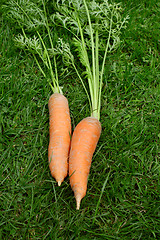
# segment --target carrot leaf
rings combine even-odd
[[[73,40],[74,50],[85,70],[81,73],[76,67],[75,61],[75,57],[71,62],[74,67],[76,72],[82,83],[86,92],[86,83],[82,77],[86,76],[88,80],[89,92],[86,94],[89,98],[91,109],[91,115],[99,119],[100,118],[101,100],[101,94],[103,83],[104,68],[105,68],[107,54],[115,51],[118,47],[120,43],[120,38],[121,30],[126,27],[127,22],[129,17],[122,17],[122,12],[123,10],[120,3],[110,3],[106,0],[100,3],[95,0],[91,1],[81,0],[65,0],[61,1],[57,0],[56,5],[57,12],[51,16],[52,21],[59,26],[64,28],[69,31],[69,33],[73,35]]]

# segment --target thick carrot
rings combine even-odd
[[[71,146],[69,160],[69,169],[70,183],[75,196],[77,205],[77,209],[79,209],[81,200],[86,194],[87,188],[87,181],[91,165],[92,157],[99,139],[101,132],[101,125],[98,119],[93,117],[88,117],[84,119],[76,126],[76,127],[73,133],[72,139],[71,142]]]
[[[51,175],[55,178],[58,183],[59,187],[67,175],[68,171],[68,159],[70,146],[71,138],[71,122],[69,110],[68,102],[65,96],[59,93],[53,93],[50,98],[48,103],[49,111],[49,131],[50,137],[49,141],[48,154],[49,166],[51,173]]]

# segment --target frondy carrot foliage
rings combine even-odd
[[[123,10],[120,4],[112,3],[111,5],[107,0],[100,3],[96,2],[98,1],[72,0],[69,1],[65,0],[60,4],[60,1],[57,1],[56,7],[58,11],[51,16],[51,20],[56,24],[61,26],[67,30],[72,34],[72,39],[71,43],[62,41],[64,39],[59,39],[58,45],[56,51],[63,55],[72,65],[81,81],[87,94],[90,105],[91,111],[91,116],[95,117],[100,119],[101,97],[102,88],[103,84],[103,77],[107,54],[115,51],[120,43],[120,38],[121,30],[126,27],[127,22],[129,17],[122,18],[122,12]],[[77,56],[81,63],[85,68],[83,72],[79,72],[79,71],[76,67]],[[84,78],[88,79],[89,93],[87,90],[86,82]],[[71,51],[72,40],[74,47],[75,52]]]

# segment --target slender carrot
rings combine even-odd
[[[48,103],[49,111],[49,131],[50,135],[48,151],[49,169],[50,167],[51,175],[57,180],[59,187],[67,175],[68,171],[68,159],[71,137],[70,139],[71,131],[71,122],[68,104],[68,102],[65,96],[59,93],[53,93],[50,98]]]
[[[21,1],[8,1],[7,5],[8,11],[8,15],[12,20],[16,20],[23,33],[16,38],[17,46],[26,49],[33,54],[34,59],[39,69],[43,76],[48,82],[51,87],[53,94],[50,98],[48,103],[50,116],[49,117],[50,127],[49,131],[50,135],[48,150],[48,157],[51,174],[56,180],[60,186],[62,182],[67,175],[68,171],[68,158],[70,145],[71,123],[69,111],[68,103],[67,99],[63,96],[62,92],[62,88],[59,84],[57,65],[56,59],[56,54],[54,54],[55,48],[53,39],[53,35],[54,31],[51,30],[50,25],[47,14],[47,1],[42,0],[42,4],[43,8],[41,9],[37,3],[32,1],[27,1],[27,4],[21,4]],[[46,28],[45,32],[48,34],[42,35],[43,31],[40,30],[43,24],[43,29]],[[34,30],[34,35],[31,39],[30,34],[30,29]],[[51,52],[51,48],[52,50],[52,55]]]
[[[79,209],[81,200],[86,194],[87,186],[87,181],[91,165],[92,157],[94,152],[101,133],[101,125],[98,119],[94,117],[87,117],[82,120],[76,127],[73,133],[71,144],[71,147],[69,159],[69,167],[70,183],[76,199],[77,205],[77,209]]]

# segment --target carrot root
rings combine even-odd
[[[69,158],[69,171],[70,181],[71,187],[74,192],[77,204],[77,211],[80,207],[80,203],[82,198],[86,195],[87,187],[87,182],[90,169],[91,165],[92,157],[99,139],[101,132],[101,125],[97,118],[92,117],[88,117],[84,119],[76,126],[76,127],[73,133]]]
[[[79,210],[80,209],[81,195],[77,195],[75,196],[76,200],[76,204],[77,204],[76,210]]]
[[[58,182],[58,186],[61,186],[61,183],[63,182],[59,181]]]
[[[59,93],[53,93],[50,98],[48,103],[49,111],[49,136],[50,134],[49,142],[48,151],[49,169],[50,167],[51,174],[56,180],[58,184],[59,187],[67,175],[68,173],[68,158],[70,146],[71,138],[70,140],[71,130],[71,122],[68,103],[66,97]]]

